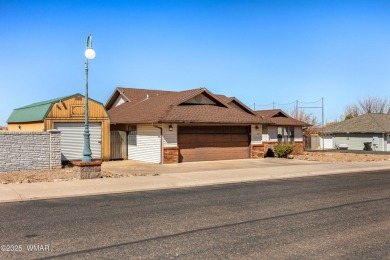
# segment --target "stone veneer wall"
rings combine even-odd
[[[257,145],[251,145],[251,158],[264,158],[264,156],[265,152],[264,147],[265,149],[264,144],[261,144]]]
[[[179,148],[177,147],[165,147],[164,150],[164,154],[163,163],[166,164],[178,163],[179,161]]]
[[[55,130],[51,130],[47,132],[0,132],[0,172],[7,172],[29,170],[35,170],[55,168],[61,167],[61,148],[60,139],[61,135],[60,131]]]

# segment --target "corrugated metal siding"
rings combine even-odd
[[[81,160],[83,155],[84,139],[83,132],[84,134],[84,123],[55,123],[54,128],[61,131],[61,157],[62,161]],[[89,123],[90,139],[90,145],[93,159],[101,159],[101,123]]]
[[[137,125],[137,146],[131,145],[128,146],[128,159],[141,161],[145,162],[160,163],[161,161],[161,148],[160,129],[153,126],[143,125]]]
[[[348,146],[348,150],[363,150],[364,146],[363,142],[372,142],[374,136],[377,136],[378,138],[379,143],[376,150],[373,147],[373,150],[382,151],[383,149],[383,138],[382,134],[336,134],[334,138],[334,145],[347,144]]]
[[[171,132],[169,129],[169,124],[163,124],[163,133],[164,147],[177,147],[177,126],[176,124],[172,124],[173,129]]]

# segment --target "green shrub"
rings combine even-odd
[[[287,155],[290,154],[293,150],[293,146],[288,144],[277,144],[279,145],[275,145],[274,150],[275,155],[280,158],[287,158]]]

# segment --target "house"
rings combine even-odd
[[[14,109],[8,120],[8,131],[13,132],[27,132],[46,131],[52,129],[57,129],[61,131],[61,153],[62,161],[70,161],[82,159],[83,144],[84,136],[83,137],[84,127],[85,99],[83,95],[79,94],[72,95],[32,104],[20,108]],[[89,109],[89,121],[90,143],[92,154],[92,158],[97,159],[110,160],[109,145],[110,121],[107,112],[102,104],[90,98],[88,103]]]
[[[295,119],[290,116],[286,113],[280,109],[273,109],[271,110],[259,110],[255,111],[255,114],[267,120],[271,121],[271,124],[264,126],[263,131],[263,136],[262,138],[265,143],[267,143],[267,147],[273,149],[275,144],[282,143],[293,143],[302,145],[303,150],[303,128],[311,125]]]
[[[157,163],[171,163],[213,160],[251,158],[264,157],[264,149],[262,137],[262,125],[268,122],[259,117],[250,109],[234,98],[229,98],[222,95],[216,95],[204,88],[181,91],[170,91],[127,88],[116,88],[106,104],[106,108],[111,120],[111,159],[129,159]]]
[[[369,113],[346,120],[324,128],[320,133],[324,140],[334,148],[342,148],[350,150],[363,150],[366,142],[366,149],[370,149],[378,151],[390,151],[390,114],[379,114]]]

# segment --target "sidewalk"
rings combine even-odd
[[[86,180],[78,180],[54,182],[7,184],[0,185],[0,203],[46,199],[106,194],[130,192],[189,187],[244,182],[277,179],[281,179],[353,172],[372,171],[390,169],[390,161],[376,162],[334,163],[311,162],[305,161],[272,159],[250,160],[243,160],[188,163],[183,164],[165,165],[138,164],[132,167],[128,162],[108,162],[103,164],[103,169],[108,169],[114,172],[133,171],[140,173],[157,173],[158,175],[153,175],[117,178],[106,178]]]

